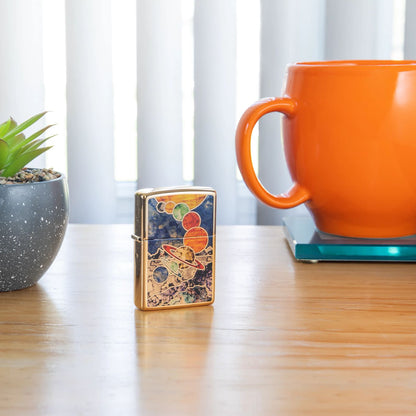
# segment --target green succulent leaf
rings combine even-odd
[[[8,158],[9,154],[9,147],[7,143],[3,140],[0,139],[0,171],[4,168]]]
[[[2,172],[2,176],[9,177],[13,176],[22,169],[25,165],[38,156],[51,148],[52,146],[32,150],[21,154],[12,161]]]
[[[29,127],[45,115],[48,112],[42,112],[30,118],[24,122],[19,125],[17,125],[10,130],[4,135],[3,140],[7,141],[20,133]],[[12,122],[14,121],[12,118]]]
[[[0,175],[4,177],[9,177],[13,176],[22,169],[25,165],[38,156],[51,148],[51,146],[45,147],[40,147],[54,135],[46,138],[38,138],[49,129],[52,125],[44,127],[26,138],[23,131],[32,125],[46,114],[46,112],[42,112],[30,118],[19,125],[11,118],[0,125]]]
[[[10,121],[9,132],[12,128],[13,130],[16,126],[17,127],[18,124],[17,123],[13,118],[14,117],[10,117]]]
[[[0,124],[0,138],[1,138],[10,130],[11,120],[13,119],[9,118],[8,120]]]
[[[50,125],[48,125],[41,129],[37,132],[28,137],[27,140],[28,142],[33,140],[35,139],[45,132],[50,128],[56,125],[54,124]]]
[[[17,125],[17,123],[11,116],[7,122],[6,123],[8,124],[6,124],[3,136],[7,134],[10,130],[14,129]]]
[[[13,129],[17,127],[17,123],[11,116],[8,121],[4,123],[3,122],[4,126],[1,136],[0,134],[0,139],[1,137],[4,141],[4,137],[8,135],[9,132]],[[9,142],[9,140],[13,139],[14,136],[11,136],[10,139],[5,140],[8,142]]]
[[[12,149],[16,146],[23,142],[25,139],[25,137],[23,133],[21,133],[11,138],[7,141],[10,148]]]
[[[23,149],[29,144],[46,131],[51,127],[54,125],[48,125],[37,132],[28,137],[23,140],[18,142],[13,146],[11,144],[12,151],[18,151],[19,149]]]
[[[32,151],[38,148],[51,138],[56,136],[57,135],[53,135],[48,137],[47,138],[35,140],[30,143],[26,144],[27,145],[23,147],[16,151],[14,155],[12,156],[15,158],[19,156],[20,154]]]

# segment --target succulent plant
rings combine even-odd
[[[0,177],[9,177],[13,176],[21,170],[25,165],[38,156],[53,146],[44,147],[40,147],[53,136],[41,139],[37,138],[53,125],[47,126],[26,138],[22,132],[32,125],[46,114],[46,112],[42,112],[30,118],[24,122],[18,125],[14,119],[10,118],[0,125]]]

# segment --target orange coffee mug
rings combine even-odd
[[[236,134],[236,151],[238,164],[243,178],[248,187],[261,202],[276,208],[289,208],[305,203],[312,215],[318,229],[327,233],[350,237],[385,238],[416,234],[416,61],[369,61],[304,62],[289,66],[285,92],[282,98],[268,98],[260,100],[247,109],[239,122]],[[252,129],[261,117],[269,112],[281,112],[284,116],[282,121],[283,141],[286,160],[294,184],[286,194],[274,195],[267,191],[256,176],[253,166],[250,148]]]

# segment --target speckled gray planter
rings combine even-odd
[[[0,185],[0,291],[9,291],[21,289],[34,285],[42,276],[52,263],[56,256],[63,240],[68,221],[68,189],[65,177],[61,176],[60,178],[43,182],[9,185]]]

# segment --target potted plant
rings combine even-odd
[[[61,173],[48,169],[25,168],[26,164],[52,147],[42,145],[52,137],[40,138],[51,126],[49,125],[26,137],[23,132],[47,113],[43,112],[32,117],[20,125],[11,118],[0,125],[0,291],[8,291],[26,288],[35,284],[42,276],[52,263],[61,246],[68,222],[68,193],[66,179]]]

